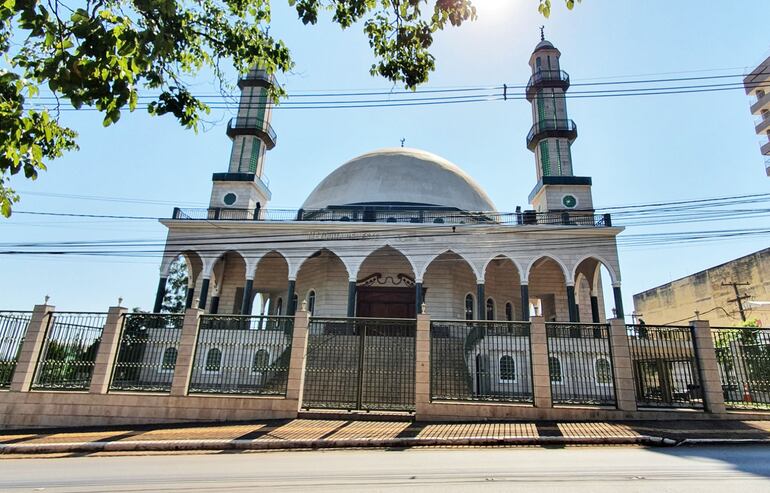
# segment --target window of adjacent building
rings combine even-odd
[[[307,300],[308,304],[307,308],[310,315],[313,315],[314,313],[316,298],[316,294],[314,290],[311,290],[308,294]]]
[[[178,352],[176,348],[170,347],[163,352],[161,364],[161,370],[166,371],[173,371],[175,367]]]
[[[513,358],[509,355],[503,355],[499,361],[499,373],[501,382],[513,382],[516,380],[515,363]]]
[[[269,352],[263,349],[260,349],[255,352],[252,363],[252,372],[256,373],[261,372],[268,370],[269,362]]]
[[[561,383],[563,379],[561,361],[556,357],[552,356],[548,358],[550,378],[551,382],[556,383]]]
[[[757,100],[758,100],[762,99],[765,95],[765,91],[760,89],[758,91],[757,89],[756,96]]]
[[[602,385],[611,385],[612,381],[611,366],[608,360],[604,358],[600,358],[595,361],[595,365],[596,383]]]
[[[495,304],[493,298],[489,297],[486,301],[486,320],[495,320]]]
[[[474,310],[475,302],[472,294],[467,294],[465,298],[465,320],[474,320]]]
[[[222,354],[220,349],[216,348],[211,348],[207,353],[205,364],[205,370],[208,372],[219,372],[221,369]]]
[[[511,302],[507,302],[505,306],[505,312],[506,320],[508,321],[512,321],[513,319],[513,306]]]

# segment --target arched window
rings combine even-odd
[[[516,380],[515,363],[513,359],[510,355],[503,355],[499,361],[499,372],[501,382],[512,382]]]
[[[561,383],[563,378],[562,371],[562,367],[559,358],[552,356],[548,358],[550,378],[551,382]]]
[[[513,306],[511,302],[507,302],[505,306],[505,312],[506,320],[508,321],[512,321],[513,319]]]
[[[467,294],[465,298],[465,320],[474,320],[474,312],[475,302],[472,294]]]
[[[612,379],[611,366],[608,360],[604,358],[600,358],[595,361],[595,367],[596,383],[600,385],[612,385]]]
[[[161,366],[161,370],[166,371],[173,371],[175,367],[178,352],[176,348],[170,347],[163,352]]]
[[[256,373],[266,371],[268,370],[269,362],[270,357],[268,351],[260,349],[255,352],[252,363],[252,372]]]
[[[486,301],[486,320],[495,320],[495,304],[493,298],[489,297]]]
[[[308,294],[308,295],[307,299],[308,303],[307,309],[311,317],[314,313],[316,297],[316,294],[314,290],[311,290]]]
[[[298,308],[298,297],[297,293],[294,293],[293,298],[292,296],[291,308],[295,313]]]
[[[222,352],[217,348],[211,348],[207,353],[205,364],[205,370],[209,372],[219,372],[221,369]]]
[[[280,296],[277,300],[276,307],[275,315],[282,315],[283,307],[283,301],[281,297]]]

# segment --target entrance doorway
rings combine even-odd
[[[356,316],[364,318],[416,318],[415,293],[415,289],[407,287],[358,287],[357,292],[357,305]]]

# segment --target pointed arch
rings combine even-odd
[[[620,276],[613,265],[602,256],[594,254],[589,254],[580,257],[574,265],[573,273],[576,275],[582,264],[588,260],[593,260],[597,262],[597,265],[593,274],[592,278],[589,279],[591,283],[591,289],[596,289],[596,278],[597,274],[600,270],[600,266],[603,265],[607,270],[613,285],[620,283]]]
[[[524,281],[527,279],[521,277],[524,272],[519,262],[510,256],[502,253],[489,258],[483,265],[482,272],[484,273],[484,277],[486,280],[486,273],[489,266],[493,261],[498,260],[506,260],[511,262],[517,273],[520,281]]]
[[[566,283],[568,284],[574,282],[574,278],[571,272],[567,267],[565,263],[558,258],[559,257],[550,253],[543,253],[543,254],[531,261],[527,266],[525,278],[529,281],[531,274],[532,270],[535,265],[542,260],[549,259],[556,263],[560,267]]]
[[[355,273],[351,279],[359,280],[367,274],[370,269],[373,272],[380,272],[383,270],[367,264],[379,263],[381,266],[399,269],[395,265],[400,261],[403,263],[402,268],[408,266],[409,272],[393,272],[393,276],[400,273],[410,275],[416,279],[416,269],[413,262],[405,253],[389,244],[387,244],[373,250],[367,254],[357,266]],[[393,255],[389,258],[388,259],[388,255]],[[395,260],[395,262],[390,261]]]
[[[449,248],[443,250],[427,259],[423,265],[417,279],[423,279],[426,273],[431,264],[439,257],[446,254],[452,254],[461,258],[469,267],[476,277],[476,279],[482,279],[483,275],[478,270],[475,264],[469,260],[466,256],[454,249]]]
[[[229,249],[221,252],[215,256],[211,257],[204,257],[204,266],[203,273],[204,277],[210,277],[217,263],[228,255],[232,256],[236,256],[242,260],[244,264],[244,269],[248,264],[247,257],[237,250],[233,249]]]
[[[296,266],[293,277],[297,278],[301,272],[303,268],[307,266],[308,262],[314,259],[325,255],[333,258],[340,262],[344,268],[346,273],[350,276],[350,272],[348,264],[344,262],[339,254],[333,250],[327,247],[323,247],[314,251],[299,262]],[[289,275],[290,279],[292,276],[292,270],[290,264]]]

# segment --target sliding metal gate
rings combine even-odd
[[[410,319],[312,318],[308,330],[308,344],[302,407],[353,410],[414,411],[415,359],[415,343],[416,321]]]

